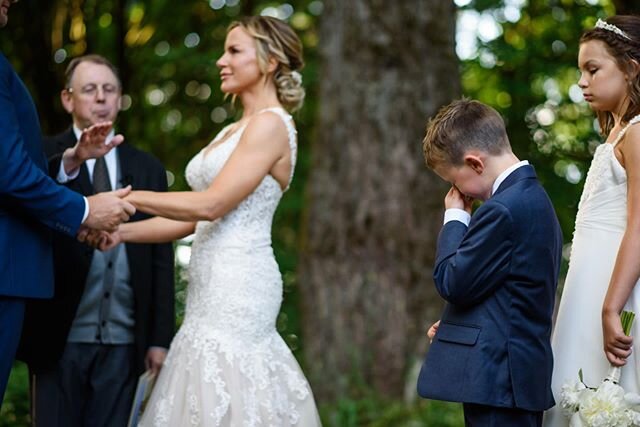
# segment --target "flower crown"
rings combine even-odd
[[[606,22],[600,19],[598,19],[596,23],[595,28],[603,29],[612,32],[629,40],[631,40],[631,37],[629,36],[617,26]]]

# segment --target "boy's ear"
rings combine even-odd
[[[479,175],[483,173],[484,169],[484,164],[482,160],[479,156],[471,154],[467,154],[464,158],[464,163],[473,170]]]

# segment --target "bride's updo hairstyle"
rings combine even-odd
[[[580,44],[593,40],[599,40],[604,42],[607,51],[615,60],[619,69],[630,76],[627,94],[629,99],[629,105],[622,118],[623,122],[627,122],[640,113],[640,74],[636,68],[640,62],[640,16],[630,15],[617,15],[609,18],[605,21],[599,20],[594,28],[585,32],[580,39]],[[596,111],[602,135],[607,136],[615,124],[611,112]]]
[[[267,73],[269,58],[277,59],[278,65],[274,73],[274,80],[277,90],[278,99],[285,108],[293,113],[302,106],[305,95],[305,91],[302,85],[302,78],[299,72],[304,64],[302,56],[302,44],[299,38],[289,25],[279,19],[266,16],[251,16],[232,23],[228,28],[227,33],[236,27],[241,27],[251,36],[255,39],[258,65],[263,74]]]

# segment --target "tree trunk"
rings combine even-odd
[[[455,7],[452,1],[430,0],[407,0],[393,4],[380,0],[325,0],[320,32],[321,79],[317,138],[312,149],[312,165],[308,187],[308,199],[304,225],[299,283],[303,302],[303,334],[307,371],[315,394],[321,400],[332,400],[357,390],[374,390],[384,396],[400,396],[406,383],[408,390],[415,390],[415,376],[409,375],[426,348],[426,328],[441,315],[442,301],[433,288],[432,275],[436,237],[442,221],[443,200],[447,186],[425,167],[421,145],[427,118],[460,94],[458,61],[454,51]]]

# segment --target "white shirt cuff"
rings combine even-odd
[[[64,184],[78,177],[80,168],[78,167],[69,175],[68,176],[64,168],[64,163],[65,162],[61,161],[59,171],[56,178],[58,183],[63,184]]]
[[[445,209],[444,220],[444,224],[454,220],[462,222],[464,225],[468,226],[470,222],[471,215],[462,209],[456,208]]]
[[[83,197],[85,204],[85,208],[83,216],[81,223],[82,224],[85,222],[89,214],[89,203],[87,197],[84,197],[83,195]]]

